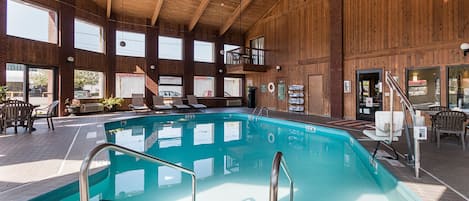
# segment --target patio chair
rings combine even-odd
[[[431,127],[432,135],[431,141],[433,141],[434,143],[436,136],[436,123],[435,116],[437,115],[431,115]],[[444,111],[450,111],[448,107],[442,106],[433,106],[428,108],[428,111],[439,111],[437,112]]]
[[[30,104],[22,101],[16,100],[10,100],[6,102],[5,101],[4,105],[1,110],[1,118],[3,133],[6,134],[6,129],[9,127],[14,127],[15,135],[17,132],[17,127],[20,126],[25,127],[31,134],[32,130],[32,112],[34,107]]]
[[[54,129],[53,118],[55,110],[59,103],[58,99],[57,101],[53,101],[52,103],[45,107],[39,108],[35,108],[33,112],[33,119],[36,120],[34,119],[46,118],[49,130],[51,127],[53,131]]]
[[[173,106],[167,105],[164,104],[164,100],[162,96],[158,96],[154,95],[153,98],[153,109],[157,111],[171,110]]]
[[[395,149],[392,145],[392,141],[398,141],[400,136],[402,135],[403,126],[404,122],[404,113],[401,111],[393,111],[393,128],[392,139],[390,135],[391,133],[390,128],[391,118],[391,111],[377,111],[375,114],[375,125],[373,130],[364,130],[363,133],[374,141],[377,141],[377,144],[373,153],[373,157],[374,159],[381,143],[385,143],[391,146],[391,148],[395,156],[393,159],[397,160],[399,158]]]
[[[132,94],[132,102],[133,103],[129,104],[129,108],[136,112],[138,111],[142,111],[149,110],[149,108],[145,105],[144,100],[143,94]]]
[[[193,95],[187,95],[188,103],[189,105],[195,109],[200,109],[198,110],[205,109],[207,108],[207,106],[203,104],[199,104],[196,97]]]
[[[191,107],[187,105],[183,104],[182,99],[179,97],[172,97],[172,104],[176,109],[183,110],[191,109]]]
[[[430,106],[428,110],[431,111],[450,111],[447,107],[443,106],[432,106],[431,108]]]
[[[437,141],[437,146],[439,149],[440,145],[440,138],[442,133],[459,135],[462,143],[462,147],[464,151],[465,149],[465,127],[466,115],[464,112],[454,111],[441,111],[435,115],[435,120],[436,124],[435,126]]]

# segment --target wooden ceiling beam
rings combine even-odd
[[[195,12],[195,14],[191,20],[189,24],[189,31],[192,31],[195,27],[201,16],[202,16],[210,1],[211,0],[202,0]]]
[[[106,13],[107,18],[110,18],[111,12],[111,8],[112,0],[107,0]]]
[[[155,25],[157,20],[163,4],[164,0],[157,0],[155,8],[151,21],[151,25],[153,26]]]
[[[232,14],[225,23],[220,28],[219,35],[222,35],[227,32],[232,25],[233,25],[236,20],[245,9],[251,4],[253,0],[242,0],[240,5],[236,8]]]

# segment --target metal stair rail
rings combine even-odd
[[[389,71],[386,71],[385,80],[386,84],[390,89],[390,110],[392,115],[394,110],[394,90],[400,99],[400,102],[404,111],[404,121],[406,122],[406,116],[405,110],[409,110],[408,111],[410,115],[413,127],[417,126],[416,125],[416,112],[413,106],[407,97],[405,92],[402,89],[396,80]],[[413,144],[409,134],[409,129],[408,125],[409,124],[405,123],[405,129],[406,137],[409,153],[408,158],[408,162],[413,163],[414,169],[415,177],[419,178],[420,162],[420,151],[419,140],[413,137]],[[391,132],[390,136],[391,142],[393,137]],[[392,125],[391,123],[390,128],[392,132]]]
[[[262,107],[259,111],[257,115],[258,116],[262,116],[263,115],[263,111],[265,111],[266,115],[266,117],[269,117],[269,109],[266,107]]]
[[[157,158],[153,156],[130,149],[122,146],[110,143],[105,143],[97,146],[90,151],[83,161],[80,169],[79,180],[79,187],[80,201],[89,201],[89,182],[88,178],[90,165],[94,158],[100,153],[106,150],[111,150],[119,152],[131,156],[151,162],[159,164],[173,168],[185,173],[191,175],[192,179],[192,201],[196,201],[196,179],[195,172],[193,171],[173,163]]]
[[[290,173],[286,163],[283,157],[283,153],[281,152],[277,152],[274,157],[271,174],[270,184],[270,188],[269,201],[278,201],[278,184],[279,170],[281,165],[282,169],[287,177],[289,181],[290,185],[290,201],[293,201],[294,191],[294,184]]]

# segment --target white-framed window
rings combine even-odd
[[[178,38],[162,36],[159,36],[158,41],[158,56],[160,59],[181,60],[182,60],[183,51],[182,46],[183,46],[182,41],[182,39]]]
[[[224,63],[227,64],[227,52],[235,49],[237,49],[241,46],[226,44],[224,44]]]
[[[86,50],[101,53],[105,52],[104,51],[104,50],[103,27],[95,24],[78,19],[75,19],[75,38],[74,47],[78,49]]]
[[[79,99],[88,99],[103,98],[104,86],[104,73],[102,72],[82,70],[74,70],[74,98]]]
[[[199,41],[195,40],[194,43],[194,61],[203,62],[213,63],[214,61],[214,43],[212,42]]]
[[[145,75],[143,74],[121,73],[116,73],[116,89],[115,87],[116,92],[115,96],[117,97],[124,98],[131,98],[133,93],[134,94],[145,94]]]
[[[160,76],[159,79],[159,87],[158,85],[159,96],[166,97],[182,97],[183,92],[182,77],[172,76]]]
[[[116,33],[116,55],[125,56],[141,57],[145,57],[145,34],[141,33],[122,31],[117,30]]]
[[[197,124],[195,128],[194,129],[194,145],[209,144],[213,144],[214,142],[214,125],[213,123],[210,123],[206,124]]]
[[[238,78],[226,77],[224,79],[224,97],[241,97],[243,93],[242,92],[242,78]]]
[[[215,86],[214,88],[215,79],[214,77],[204,76],[194,76],[194,95],[197,97],[214,97],[214,96]]]
[[[57,28],[57,12],[35,5],[21,1],[17,0],[7,0],[7,35],[9,35],[28,39],[45,42],[57,44],[57,39],[58,35]]]

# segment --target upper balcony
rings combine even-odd
[[[226,52],[227,56],[226,69],[228,74],[246,74],[262,72],[266,72],[268,67],[265,64],[265,50],[261,49],[250,48],[244,47],[235,49]]]

